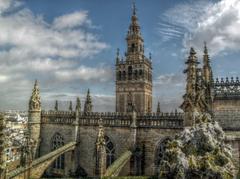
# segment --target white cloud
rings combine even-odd
[[[203,15],[202,20],[198,24],[197,28],[193,31],[191,39],[185,38],[185,41],[190,41],[190,43],[199,48],[200,43],[202,47],[202,41],[207,40],[210,51],[212,55],[216,55],[222,52],[230,50],[230,51],[235,50],[240,50],[240,35],[239,31],[240,27],[240,0],[223,0],[213,5],[208,9],[207,13]]]
[[[7,11],[9,11],[17,7],[19,7],[22,3],[20,1],[16,0],[1,0],[0,3],[0,14],[5,13]]]
[[[78,27],[84,25],[91,25],[91,21],[88,18],[88,12],[86,11],[79,11],[69,14],[65,15],[55,18],[53,24],[55,28],[60,29],[67,28],[71,28]]]
[[[165,35],[167,40],[169,40],[177,37],[183,40],[183,46],[189,50],[190,46],[194,46],[198,51],[202,51],[204,41],[208,42],[209,50],[211,55],[217,55],[221,53],[225,53],[226,51],[239,50],[240,48],[240,35],[239,31],[240,25],[240,0],[228,0],[214,1],[202,0],[200,1],[189,1],[185,3],[179,4],[165,12],[164,16],[165,21],[161,20],[161,24],[169,24],[164,26],[160,25],[161,31],[166,33],[159,33],[164,36]],[[183,32],[184,35],[179,36],[179,32]],[[168,28],[172,28],[172,31],[168,31]],[[174,27],[177,27],[177,30],[174,30]]]
[[[154,84],[161,85],[172,85],[183,86],[185,83],[185,79],[184,74],[177,74],[172,73],[168,74],[160,75],[159,78],[158,76],[154,82]]]
[[[22,103],[27,104],[32,87],[32,80],[36,78],[40,79],[40,84],[49,85],[45,88],[50,88],[54,89],[57,86],[64,85],[62,78],[57,78],[56,74],[64,76],[65,72],[65,79],[73,77],[72,81],[82,79],[86,81],[94,79],[98,83],[109,79],[109,70],[104,67],[99,70],[85,66],[83,67],[83,63],[84,59],[89,59],[109,47],[106,43],[101,41],[96,33],[91,32],[92,23],[88,15],[88,11],[80,11],[67,14],[57,17],[51,22],[46,21],[43,16],[34,14],[31,10],[26,7],[23,2],[16,0],[5,0],[0,2],[0,81],[1,87],[0,108],[5,109],[11,107],[15,108],[16,106],[25,107]],[[87,73],[92,71],[94,75]],[[99,75],[95,75],[98,70]],[[89,70],[84,72],[84,69]],[[77,77],[78,74],[82,77]]]
[[[181,40],[186,32],[190,32],[194,29],[196,28],[198,22],[201,15],[206,13],[208,7],[212,4],[210,1],[206,0],[202,0],[198,1],[182,2],[167,10],[164,14],[160,16],[160,22],[158,25],[158,31],[161,38],[165,41],[176,39],[180,39]]]
[[[0,75],[0,83],[5,82],[8,80],[8,77],[3,75]]]
[[[80,68],[67,70],[56,71],[55,75],[57,76],[55,77],[61,81],[65,81],[80,80],[87,81],[92,80],[102,82],[112,79],[113,75],[113,73],[111,69],[109,68],[97,67],[95,68],[83,66],[78,67]]]

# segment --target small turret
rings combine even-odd
[[[84,109],[84,113],[88,113],[92,112],[92,102],[90,94],[90,90],[88,88],[88,90],[85,102]]]
[[[72,101],[70,101],[69,106],[69,111],[72,111],[73,110],[72,105]]]
[[[120,63],[120,52],[119,48],[117,48],[116,59],[116,65]]]
[[[207,46],[205,41],[204,44],[204,48],[203,63],[203,75],[204,79],[207,83],[211,83],[213,80],[212,67],[211,69],[209,54],[208,56],[208,51]]]
[[[34,151],[30,152],[33,154],[33,159],[39,156],[38,152],[40,140],[40,136],[41,120],[41,105],[40,96],[40,92],[38,84],[38,82],[36,79],[34,86],[31,97],[30,96],[29,104],[28,123],[28,127],[30,140],[32,145],[32,150]]]
[[[184,112],[185,117],[184,118],[184,125],[187,126],[191,126],[195,124],[195,118],[198,114],[199,113],[205,112],[209,112],[209,105],[207,101],[206,100],[206,93],[204,79],[202,75],[202,71],[198,66],[199,63],[196,56],[196,53],[193,48],[191,48],[190,53],[190,55],[186,63],[187,65],[187,69],[183,72],[187,74],[186,94],[183,97],[184,100],[181,106],[181,108]]]
[[[55,104],[55,108],[54,106],[55,111],[58,111],[58,101],[56,99]]]
[[[197,88],[196,90],[197,84],[197,67],[199,63],[197,59],[195,50],[192,47],[190,50],[190,54],[187,61],[186,62],[187,67],[185,71],[184,69],[184,74],[185,72],[187,77],[186,92],[184,96],[183,95],[183,100],[184,100],[181,106],[179,107],[185,112],[184,125],[187,126],[191,126],[194,124],[193,117],[193,113],[194,113],[196,109],[195,108],[196,96]]]
[[[157,114],[159,114],[161,113],[160,105],[160,102],[158,102],[157,107],[157,112],[156,110]]]
[[[80,112],[81,110],[81,104],[80,99],[81,98],[77,97],[76,104],[76,111]]]
[[[99,124],[99,129],[97,138],[96,147],[97,151],[96,160],[97,165],[96,168],[96,174],[101,178],[103,176],[104,176],[106,169],[106,149],[105,145],[106,145],[105,139],[105,135],[104,131],[103,122],[101,118],[100,117]]]
[[[29,105],[29,111],[41,111],[41,107],[40,94],[38,83],[38,82],[36,79],[34,86],[31,97],[30,96]]]
[[[210,59],[208,53],[208,51],[207,46],[205,41],[204,45],[204,49],[203,62],[203,68],[202,70],[204,83],[205,85],[205,89],[206,87],[205,92],[206,102],[207,102],[210,108],[210,110],[212,110],[213,100],[213,82],[214,84],[212,69],[210,63]]]

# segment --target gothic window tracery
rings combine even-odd
[[[125,80],[126,80],[126,73],[127,72],[123,71],[122,79]]]
[[[135,46],[134,42],[131,46],[131,52],[134,52]]]
[[[164,156],[164,152],[166,149],[166,145],[169,140],[171,140],[171,138],[169,137],[165,137],[167,138],[162,139],[159,143],[156,150],[155,159],[155,174],[158,175],[160,164]]]
[[[138,78],[138,71],[136,69],[134,72],[134,79],[137,80]]]
[[[141,68],[139,71],[139,77],[142,78],[143,76],[143,72]]]
[[[58,133],[56,133],[52,138],[52,151],[53,151],[63,146],[64,146],[64,139],[62,135]],[[53,168],[58,169],[64,169],[64,165],[65,157],[63,153],[62,155],[57,158],[54,162],[53,164]]]
[[[111,165],[114,161],[115,159],[115,155],[114,157],[115,153],[115,149],[114,144],[113,144],[108,136],[103,137],[105,138],[106,148],[106,165],[107,167]]]
[[[129,66],[128,69],[128,80],[132,80],[132,66]]]
[[[118,73],[118,80],[121,80],[122,78],[122,74],[120,70]]]

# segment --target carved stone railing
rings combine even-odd
[[[76,116],[75,112],[67,111],[46,111],[48,112],[43,111],[42,114],[42,123],[59,124],[66,124],[70,125],[79,122],[79,125],[86,126],[98,126],[99,124],[99,119],[101,118],[105,127],[130,127],[132,123],[132,118],[131,113],[119,113],[111,112],[101,113],[97,112],[85,113],[81,112],[78,117],[80,121],[76,121]],[[182,113],[178,113],[174,112],[176,113],[159,113],[139,114],[137,115],[136,124],[138,127],[145,128],[151,127],[156,128],[182,128],[183,126],[183,118]]]
[[[73,124],[73,121],[74,123],[76,117],[75,116],[75,112],[71,111],[42,111],[41,116],[41,122],[44,123],[50,123],[67,124]]]
[[[154,128],[165,128],[182,129],[183,127],[183,114],[181,113],[162,113],[156,114],[158,113],[153,113],[151,114],[147,114],[139,116],[138,115],[137,126],[147,128],[149,127]]]
[[[222,77],[219,81],[218,77],[214,83],[214,93],[215,99],[240,99],[240,82],[238,76],[235,80],[232,76],[229,80],[229,78],[223,79]]]
[[[131,117],[129,114],[119,113],[113,113],[109,112],[105,113],[91,112],[93,113],[86,113],[88,114],[81,113],[81,115],[79,117],[79,121],[80,125],[85,125],[89,126],[94,125],[99,125],[99,121],[100,117],[103,121],[103,125],[105,126],[118,127],[129,127],[131,124]]]

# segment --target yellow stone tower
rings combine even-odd
[[[127,45],[127,51],[125,54],[125,59],[120,59],[119,54],[119,50],[117,51],[116,64],[116,112],[127,112],[131,110],[131,106],[133,106],[137,113],[147,113],[152,111],[152,70],[151,57],[147,58],[144,54],[144,41],[141,35],[140,28],[137,17],[135,4],[133,4],[133,13],[131,19],[131,24],[130,24],[126,39]]]

